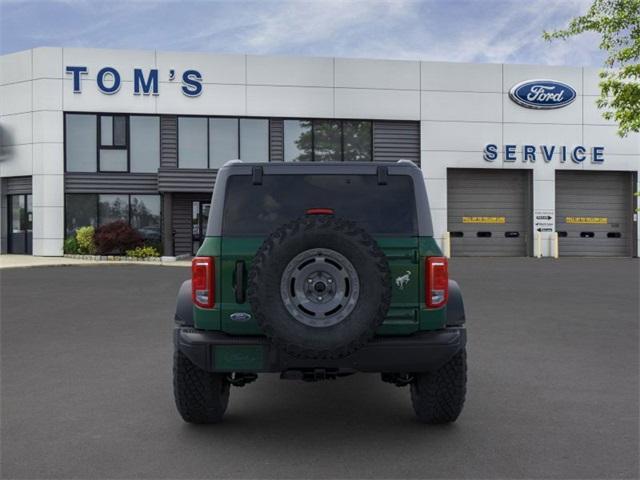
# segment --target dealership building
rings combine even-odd
[[[638,210],[639,200],[640,134],[618,137],[616,125],[602,117],[596,106],[599,79],[597,68],[302,57],[291,57],[69,48],[37,48],[0,57],[0,181],[2,253],[62,256],[64,241],[80,226],[99,226],[120,219],[130,223],[148,242],[159,246],[166,256],[191,255],[197,250],[204,233],[217,171],[229,158],[252,162],[342,161],[414,161],[424,173],[436,239],[450,256],[637,256],[639,248]]]

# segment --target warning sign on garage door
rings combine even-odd
[[[502,216],[484,217],[486,216],[462,216],[462,222],[468,224],[506,224],[506,217]]]
[[[553,210],[535,210],[534,215],[534,226],[536,231],[543,232],[552,232],[554,228],[555,222],[555,215]]]
[[[593,225],[608,224],[608,217],[566,217],[565,222],[568,224],[595,224]]]

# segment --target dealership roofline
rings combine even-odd
[[[0,57],[23,53],[29,51],[40,49],[79,49],[126,52],[159,52],[175,54],[195,54],[229,56],[273,57],[287,59],[326,59],[363,60],[409,62],[436,64],[477,65],[509,65],[516,66],[562,68],[577,69],[604,69],[604,65],[575,65],[532,63],[509,62],[505,61],[501,62],[452,61],[434,60],[415,58],[363,57],[332,55],[305,55],[274,53],[263,53],[233,52],[190,50],[173,50],[142,48],[123,48],[119,47],[109,48],[105,48],[89,46],[57,46],[39,45],[31,48],[1,53]]]

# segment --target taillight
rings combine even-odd
[[[435,308],[440,307],[446,304],[448,297],[448,262],[446,257],[428,257],[425,261],[425,292],[426,306],[429,308]]]
[[[192,300],[195,305],[204,308],[213,308],[215,301],[215,265],[213,257],[195,257],[192,261]]]
[[[330,208],[310,208],[305,211],[306,215],[334,215],[334,210]]]

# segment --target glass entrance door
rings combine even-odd
[[[9,226],[8,230],[9,234],[8,239],[8,252],[15,254],[32,254],[32,194],[21,194],[19,195],[8,195],[8,201],[9,213],[8,218]]]
[[[192,204],[192,254],[195,256],[206,235],[206,231],[211,203],[198,201],[194,201]]]

